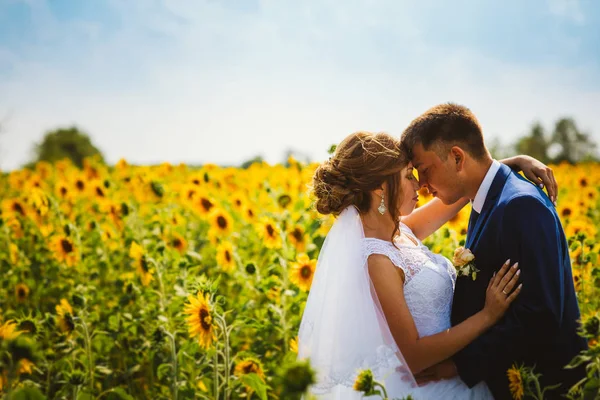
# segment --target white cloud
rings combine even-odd
[[[259,153],[271,161],[281,161],[284,151],[291,147],[322,160],[329,146],[355,130],[384,130],[398,135],[410,120],[430,106],[447,100],[468,104],[479,117],[487,134],[500,135],[505,144],[526,131],[531,122],[538,119],[548,126],[561,115],[573,115],[583,128],[599,132],[600,118],[591,107],[600,103],[599,89],[583,89],[582,83],[595,73],[592,65],[573,68],[550,66],[533,68],[486,58],[475,52],[458,48],[436,47],[426,42],[411,16],[415,6],[398,7],[396,2],[351,2],[342,8],[329,3],[261,1],[259,12],[228,9],[220,2],[168,2],[168,10],[149,7],[147,1],[112,2],[125,22],[121,30],[103,35],[94,20],[58,26],[51,21],[43,29],[58,38],[82,30],[91,34],[85,52],[72,60],[57,62],[10,58],[16,73],[8,80],[0,80],[0,110],[15,110],[0,144],[4,148],[0,168],[13,168],[26,161],[32,141],[39,140],[47,129],[76,123],[88,131],[111,163],[123,157],[133,162],[212,162],[237,164]],[[160,32],[155,41],[148,40],[147,31]]]

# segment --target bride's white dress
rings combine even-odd
[[[411,394],[415,400],[438,399],[494,399],[484,382],[470,389],[458,378],[433,382],[419,388],[410,372],[405,378],[398,370],[399,366],[406,368],[406,363],[391,334],[370,279],[367,260],[370,255],[377,254],[387,256],[395,266],[402,269],[405,275],[404,292],[405,300],[411,313],[420,337],[432,335],[449,329],[456,272],[449,260],[433,253],[417,239],[406,225],[401,225],[401,232],[415,240],[416,244],[391,243],[383,240],[365,237],[361,219],[355,207],[350,206],[339,215],[327,236],[320,253],[316,270],[299,329],[298,359],[309,359],[317,374],[315,384],[311,385],[309,392],[320,400],[347,400],[362,399],[362,394],[351,389],[359,370],[370,369],[377,381],[384,383],[389,397],[401,399]]]
[[[396,243],[396,247],[390,242],[374,238],[363,238],[365,257],[374,254],[386,255],[396,267],[403,269],[405,277],[404,292],[405,300],[414,320],[420,337],[429,336],[451,328],[450,318],[456,275],[455,269],[448,259],[432,252],[418,239],[406,225],[401,224],[401,232],[416,241],[417,245]],[[458,377],[452,379],[433,382],[418,388],[412,388],[410,384],[402,380],[400,373],[394,371],[385,378],[385,385],[390,398],[401,398],[411,394],[416,400],[425,399],[494,399],[487,386],[482,382],[472,388],[468,388]]]

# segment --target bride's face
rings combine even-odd
[[[419,183],[415,176],[412,164],[409,164],[406,169],[401,172],[400,182],[401,194],[399,198],[399,206],[401,216],[409,215],[414,209],[418,200],[418,191],[420,187]]]

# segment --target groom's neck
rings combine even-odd
[[[471,159],[469,175],[469,181],[468,185],[469,191],[468,196],[472,201],[475,197],[487,173],[493,162],[492,157],[488,155],[481,160]]]

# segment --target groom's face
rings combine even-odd
[[[459,182],[460,178],[457,173],[455,166],[450,156],[446,160],[442,160],[437,153],[431,150],[425,150],[422,144],[418,143],[413,149],[413,154],[412,163],[418,172],[420,185],[427,188],[432,195],[439,198],[445,204],[452,204],[459,200],[462,196],[459,189],[460,187]]]

